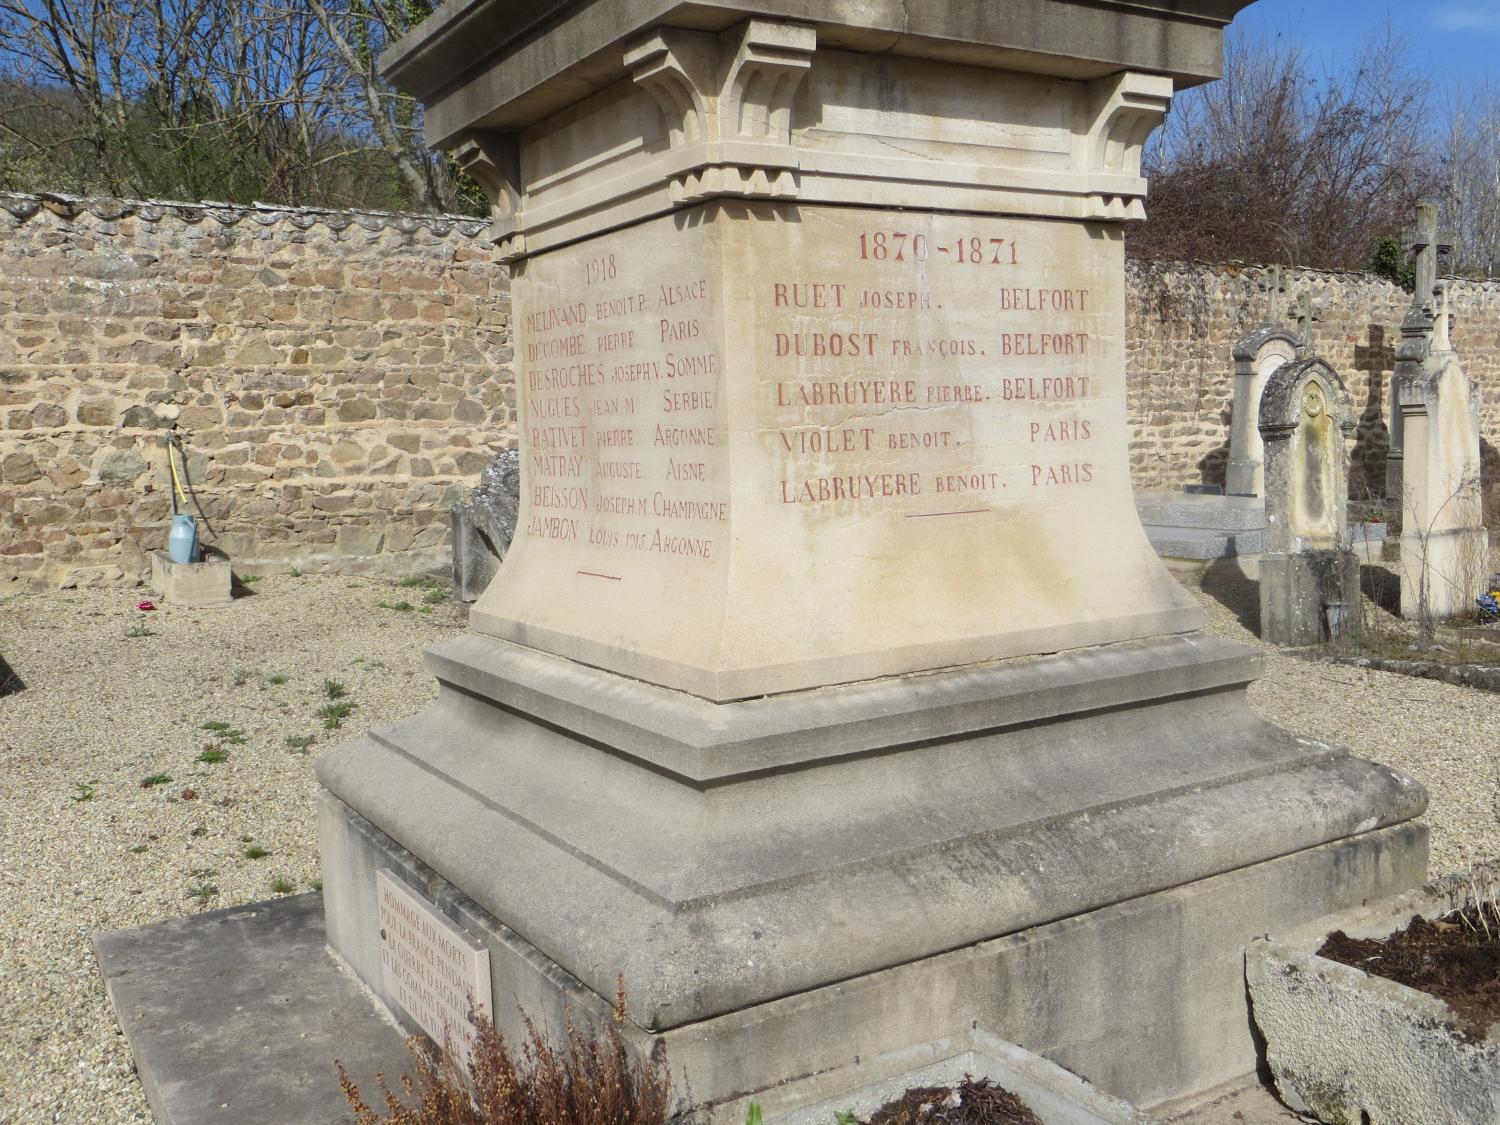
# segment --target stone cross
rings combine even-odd
[[[1313,334],[1313,325],[1323,319],[1314,307],[1311,295],[1308,291],[1303,291],[1296,304],[1295,317],[1297,322],[1298,352],[1298,359],[1307,359],[1315,357],[1316,349]]]
[[[1263,287],[1268,294],[1269,302],[1266,323],[1273,324],[1278,322],[1280,315],[1280,297],[1287,291],[1282,269],[1279,265],[1271,265],[1265,272],[1263,278]]]
[[[1437,299],[1437,309],[1432,346],[1434,352],[1452,351],[1450,332],[1450,287],[1446,282],[1435,286],[1434,295]]]
[[[1416,267],[1416,287],[1412,304],[1425,308],[1431,307],[1431,301],[1437,280],[1438,256],[1453,249],[1453,235],[1438,230],[1438,204],[1423,201],[1416,206],[1417,217],[1415,225],[1406,232],[1408,248]]]

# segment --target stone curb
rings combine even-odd
[[[1500,692],[1500,665],[1468,663],[1452,664],[1435,661],[1405,660],[1393,658],[1328,655],[1309,652],[1296,653],[1305,659],[1346,666],[1383,671],[1419,678],[1435,680],[1455,685],[1493,692]]]
[[[1339,929],[1357,938],[1382,938],[1402,928],[1413,915],[1434,918],[1476,900],[1476,881],[1462,873],[1370,906],[1331,915],[1282,935],[1255,940],[1247,951],[1246,968],[1253,1018],[1266,1043],[1265,1057],[1285,1104],[1329,1123],[1400,1122],[1404,1125],[1444,1125],[1500,1121],[1500,1028],[1478,1041],[1457,1027],[1448,1005],[1437,997],[1316,955],[1327,935]],[[1492,886],[1496,872],[1491,866],[1482,878]]]

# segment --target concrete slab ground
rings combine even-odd
[[[376,1073],[397,1076],[412,1070],[402,1031],[379,1013],[371,995],[326,952],[322,893],[311,893],[95,936],[92,942],[117,1016],[125,1034],[157,1125],[340,1125],[354,1120],[339,1085],[333,1059],[341,1058],[368,1101],[374,1101]]]

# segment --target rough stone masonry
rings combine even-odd
[[[438,564],[446,554],[447,508],[513,434],[508,279],[473,219],[0,195],[0,575],[0,588],[134,582],[146,569],[145,551],[163,544],[171,505],[161,434],[174,425],[186,437],[190,476],[212,528],[204,538],[230,555],[240,570],[377,566],[400,573]]]
[[[0,588],[134,582],[147,574],[146,552],[165,543],[169,503],[160,433],[174,424],[188,440],[192,480],[218,535],[206,540],[230,553],[240,571],[330,568],[406,572],[439,562],[447,552],[447,509],[495,451],[515,445],[508,276],[476,220],[0,194]],[[1233,344],[1264,312],[1259,269],[1231,265],[1131,262],[1125,279],[1132,481],[1141,491],[1223,479],[1228,456]],[[1350,478],[1355,499],[1380,490],[1390,407],[1389,384],[1408,295],[1395,284],[1367,275],[1297,270],[1285,275],[1289,296],[1311,289],[1324,308],[1323,351],[1346,378],[1360,419]],[[1454,283],[1455,342],[1484,394],[1481,417],[1491,511],[1500,418],[1500,281]]]

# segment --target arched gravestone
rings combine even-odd
[[[1350,548],[1347,520],[1348,439],[1357,426],[1346,389],[1331,365],[1315,357],[1282,365],[1271,377],[1261,398],[1258,429],[1264,443],[1267,540],[1260,575],[1262,638],[1278,645],[1310,645],[1357,634],[1360,621],[1359,561]]]
[[[1425,856],[1421,790],[1389,770],[1268,726],[1247,704],[1259,654],[1200,633],[1201,611],[1152,552],[1131,505],[1124,363],[1124,225],[1145,213],[1140,150],[1178,87],[1218,74],[1222,31],[1243,0],[1184,5],[1111,0],[829,4],[823,0],[468,0],[444,5],[387,59],[393,80],[425,101],[427,130],[485,184],[495,202],[493,236],[513,270],[522,489],[516,538],[464,635],[427,654],[442,691],[431,709],[320,758],[322,848],[330,946],[406,1019],[398,969],[439,973],[451,998],[472,950],[416,947],[381,922],[380,871],[487,950],[493,1013],[512,1032],[518,1002],[559,1027],[564,1000],[604,1016],[623,973],[631,1044],[665,1050],[683,1096],[739,1123],[752,1096],[777,1113],[973,1048],[981,1031],[1027,1045],[1121,1096],[1148,1104],[1205,1090],[1254,1068],[1240,952],[1253,935],[1421,881]]]
[[[1229,458],[1225,492],[1234,496],[1264,496],[1264,448],[1259,429],[1260,404],[1268,381],[1281,366],[1297,358],[1298,338],[1290,328],[1269,321],[1237,342],[1233,349],[1235,375]]]

